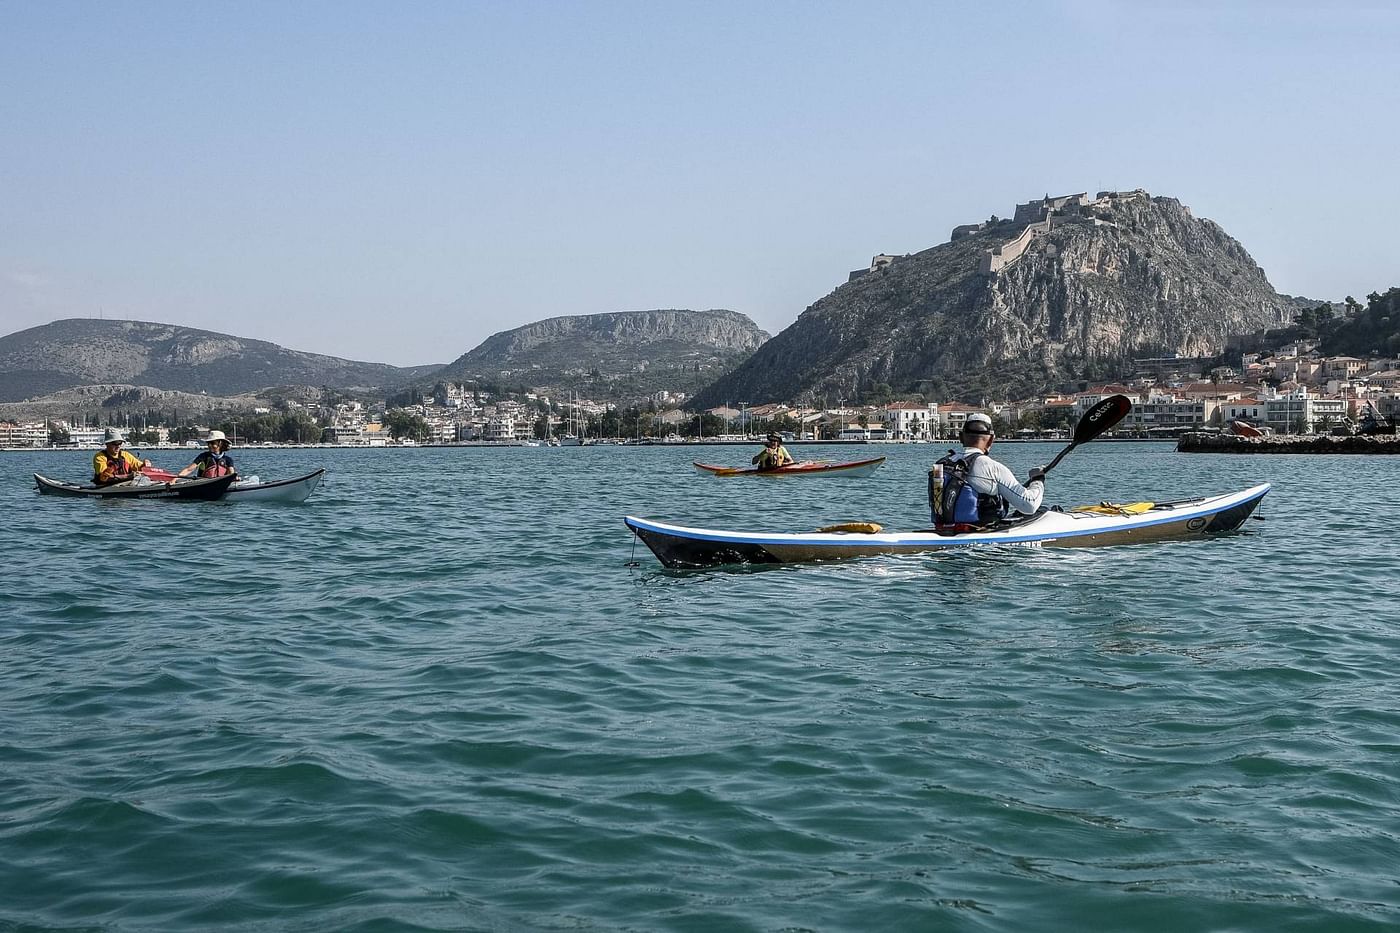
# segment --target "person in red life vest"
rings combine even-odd
[[[177,476],[184,477],[196,470],[198,478],[211,478],[237,474],[232,459],[227,453],[231,445],[222,431],[215,430],[210,432],[206,440],[209,448],[197,456],[193,463],[178,472]]]
[[[132,481],[143,468],[151,465],[151,460],[142,460],[130,452],[121,449],[125,439],[121,432],[109,427],[104,433],[105,447],[94,456],[93,461],[94,485],[105,486]]]

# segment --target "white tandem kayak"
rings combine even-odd
[[[993,530],[951,534],[930,530],[886,532],[871,524],[868,531],[760,532],[727,531],[679,526],[627,516],[625,522],[667,568],[684,569],[737,564],[773,564],[835,560],[881,555],[925,553],[955,548],[998,546],[1047,547],[1086,547],[1209,537],[1235,531],[1247,520],[1271,487],[1267,482],[1236,493],[1162,503],[1139,503],[1140,508],[1104,506],[1068,511],[1050,510],[1006,523]],[[864,523],[851,523],[840,528],[859,529]]]

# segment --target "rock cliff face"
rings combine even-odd
[[[676,372],[699,373],[709,382],[769,339],[746,315],[726,310],[652,310],[555,317],[496,334],[437,373],[425,378],[434,380],[501,379],[533,385],[569,385],[590,374],[595,381],[615,381],[648,373]]]
[[[1002,220],[858,277],[809,307],[793,324],[762,347],[749,361],[702,392],[694,403],[703,407],[742,397],[751,401],[858,398],[882,383],[897,391],[921,390],[941,398],[1031,394],[1068,380],[1111,376],[1130,359],[1168,355],[1203,356],[1221,352],[1227,335],[1276,326],[1294,313],[1242,247],[1213,222],[1196,218],[1176,200],[1138,191],[1075,203],[1028,232],[1028,224]],[[1014,242],[1025,243],[1024,251],[1003,250],[1011,259],[990,261],[995,249]]]
[[[358,362],[287,349],[268,342],[159,323],[82,319],[67,319],[0,337],[0,401],[21,400],[79,385],[122,384],[234,396],[268,386],[295,384],[356,388],[396,386],[431,366],[405,369],[384,364]]]

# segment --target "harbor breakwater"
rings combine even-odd
[[[1400,454],[1400,437],[1384,435],[1361,436],[1293,435],[1254,437],[1200,433],[1186,433],[1178,440],[1177,451],[1187,453],[1295,454]]]

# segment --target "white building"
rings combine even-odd
[[[1226,423],[1236,420],[1240,420],[1253,424],[1261,424],[1265,416],[1265,406],[1263,402],[1254,398],[1244,398],[1221,403],[1219,410],[1222,421]]]
[[[883,440],[888,438],[888,433],[884,424],[874,423],[863,426],[858,423],[843,424],[838,436],[842,440]]]
[[[1125,428],[1144,431],[1160,430],[1169,431],[1200,427],[1210,423],[1215,414],[1218,403],[1204,399],[1183,399],[1172,396],[1153,395],[1145,402],[1136,403],[1120,425]]]
[[[913,402],[897,402],[884,406],[882,420],[890,437],[897,440],[908,440],[929,439],[936,434],[938,419],[937,406]]]
[[[106,428],[94,427],[69,427],[69,433],[70,443],[81,448],[101,448],[103,444],[103,438]]]
[[[33,447],[46,446],[48,442],[48,431],[45,422],[20,422],[0,421],[0,447]]]
[[[1345,415],[1346,402],[1341,399],[1331,399],[1312,396],[1306,387],[1300,387],[1287,393],[1263,399],[1264,407],[1263,423],[1278,433],[1311,433],[1324,424],[1340,424]]]

